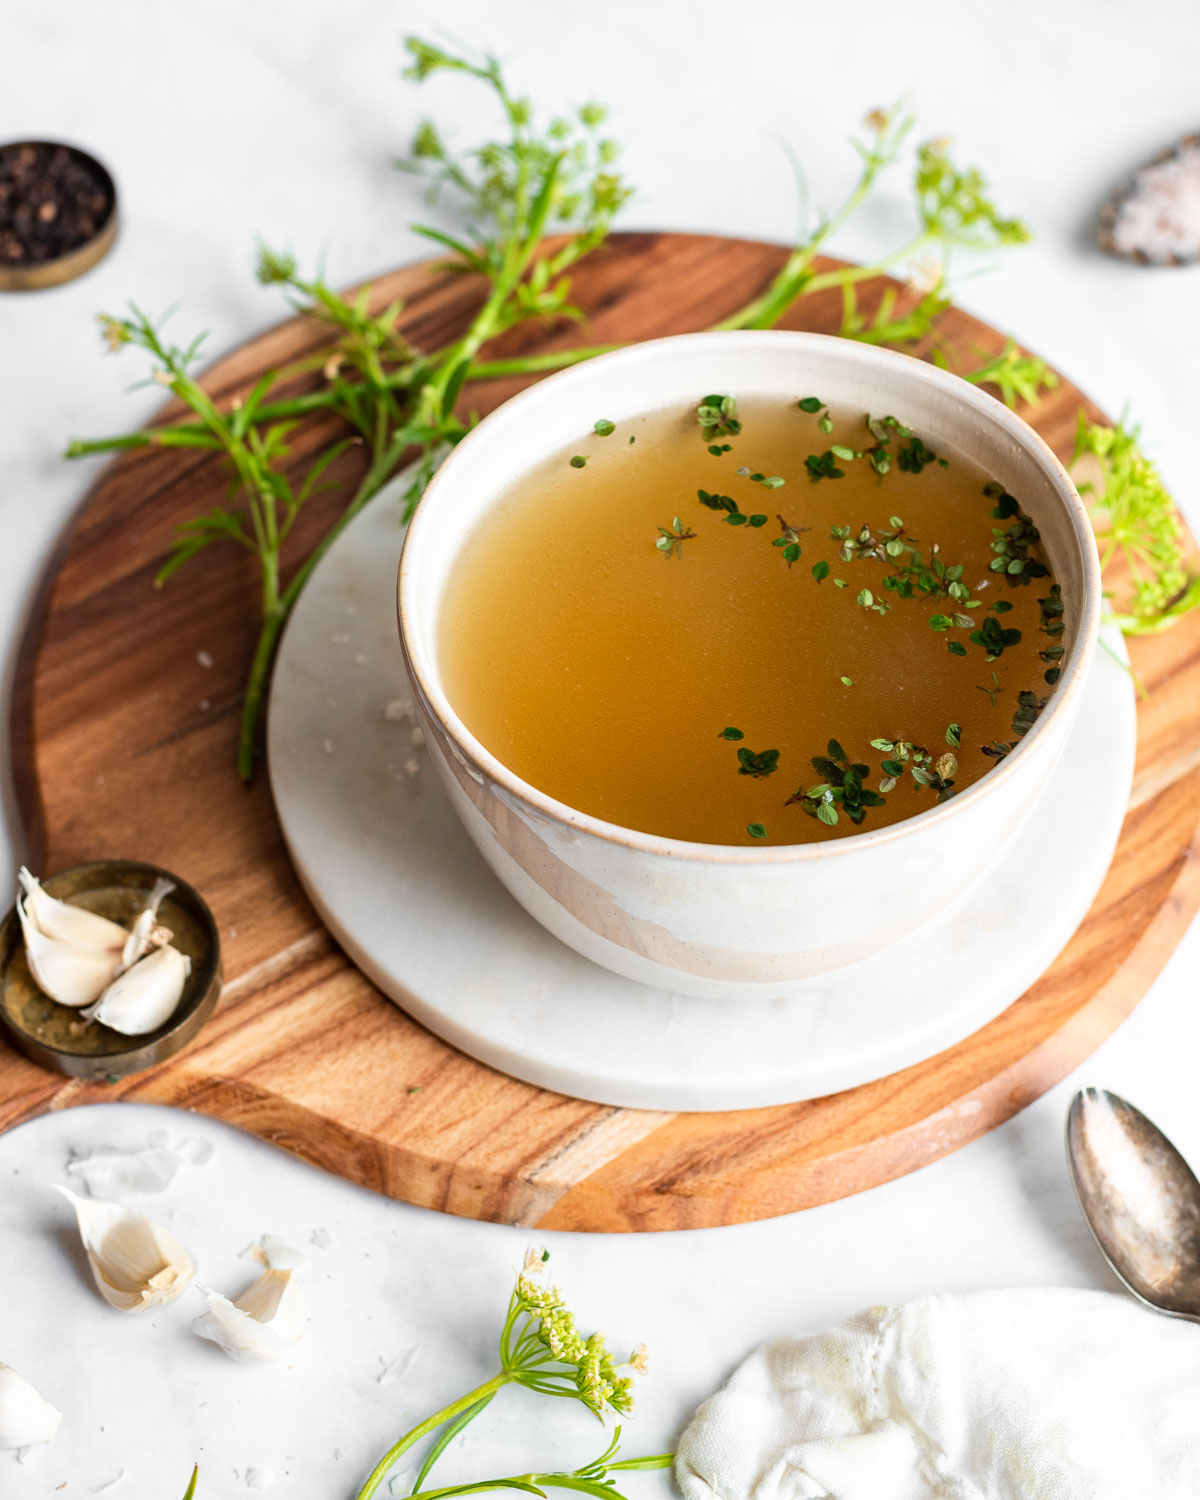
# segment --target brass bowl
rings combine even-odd
[[[222,980],[219,933],[209,907],[189,884],[155,865],[129,860],[104,860],[76,866],[42,882],[47,894],[76,904],[130,927],[158,878],[169,879],[176,887],[160,904],[159,918],[173,933],[172,944],[191,960],[191,969],[178,1008],[159,1029],[141,1036],[125,1036],[97,1022],[85,1022],[77,1011],[50,999],[39,989],[28,968],[19,919],[14,905],[0,925],[0,1027],[19,1050],[41,1066],[73,1078],[113,1081],[158,1064],[181,1050],[199,1031],[216,1007]]]
[[[115,181],[105,165],[88,152],[67,143],[42,140],[0,142],[1,150],[25,147],[51,147],[64,149],[90,170],[107,193],[110,205],[107,217],[93,236],[75,248],[50,260],[18,265],[0,265],[0,291],[35,291],[61,285],[80,276],[95,266],[107,254],[115,240],[118,228],[118,207]]]

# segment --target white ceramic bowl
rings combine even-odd
[[[569,946],[618,974],[668,990],[709,997],[785,994],[797,983],[853,964],[925,925],[949,919],[968,891],[994,865],[1032,811],[1072,727],[1097,637],[1100,603],[1099,565],[1088,516],[1065,470],[1039,436],[992,396],[914,358],[835,338],[787,331],[689,334],[638,344],[547,378],[489,415],[444,462],[424,496],[403,546],[398,587],[401,642],[432,756],[458,814],[493,871],[531,915]],[[1065,655],[1056,693],[1020,746],[973,786],[907,821],[823,843],[762,847],[728,847],[679,841],[625,829],[568,807],[523,781],[497,760],[467,729],[444,691],[438,660],[439,611],[461,542],[511,483],[544,456],[579,440],[598,410],[614,421],[694,402],[711,389],[730,390],[740,398],[819,393],[831,405],[897,415],[942,454],[969,458],[1012,492],[1038,527],[1066,603]]]

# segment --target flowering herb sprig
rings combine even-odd
[[[1126,634],[1158,634],[1200,604],[1200,574],[1186,562],[1183,530],[1174,504],[1154,464],[1144,456],[1139,447],[1140,429],[1120,423],[1112,428],[1092,423],[1080,412],[1072,469],[1087,456],[1099,467],[1100,482],[1081,476],[1079,488],[1089,508],[1100,549],[1102,571],[1120,557],[1126,564],[1130,580],[1118,597],[1109,599],[1110,619]]]
[[[513,1289],[499,1339],[499,1372],[408,1431],[383,1455],[359,1491],[356,1500],[370,1500],[402,1454],[426,1437],[443,1430],[427,1455],[412,1489],[417,1493],[448,1443],[482,1412],[505,1386],[514,1384],[544,1395],[578,1401],[602,1422],[608,1410],[624,1416],[633,1412],[633,1375],[647,1370],[646,1346],[639,1345],[624,1364],[615,1363],[602,1334],[582,1335],[558,1288],[542,1279],[548,1252],[530,1250]],[[491,1480],[480,1488],[508,1487]],[[637,1467],[638,1461],[614,1467]],[[656,1458],[646,1466],[663,1466]],[[532,1481],[525,1488],[538,1489]]]

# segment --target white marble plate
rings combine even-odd
[[[1136,740],[1136,706],[1127,672],[1105,652],[1098,652],[1075,731],[1036,814],[981,889],[944,926],[785,997],[752,1001],[700,1000],[636,985],[595,966],[542,931],[491,874],[455,817],[401,707],[409,696],[397,641],[394,593],[401,534],[396,501],[384,494],[353,522],[315,572],[289,624],[275,669],[268,733],[269,772],[281,823],[300,878],[320,915],[355,963],[398,1005],[440,1037],[493,1067],[542,1087],[612,1105],[665,1110],[719,1110],[765,1106],[817,1097],[888,1075],[951,1046],[999,1014],[1045,970],[1081,921],[1107,870],[1126,807]]]

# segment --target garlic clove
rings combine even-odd
[[[83,947],[111,950],[120,953],[129,938],[128,930],[117,923],[77,905],[54,898],[45,891],[37,879],[23,865],[18,872],[18,879],[23,892],[27,916],[45,937]]]
[[[307,1255],[291,1246],[279,1236],[266,1233],[258,1241],[250,1243],[240,1254],[240,1258],[255,1261],[266,1269],[297,1270],[307,1264]]]
[[[230,1358],[242,1363],[272,1363],[285,1358],[303,1333],[305,1319],[302,1299],[292,1269],[268,1269],[234,1302],[214,1291],[203,1288],[208,1308],[193,1322],[193,1333],[217,1344]]]
[[[61,1413],[40,1395],[30,1382],[6,1364],[0,1363],[0,1450],[25,1448],[48,1442],[53,1438],[61,1420]]]
[[[85,1014],[87,1020],[96,1020],[125,1035],[139,1035],[153,1031],[166,1022],[178,1006],[191,967],[190,959],[168,944],[153,951],[111,981]]]
[[[174,882],[161,877],[156,880],[145,905],[124,940],[121,957],[121,971],[133,967],[151,946],[160,946],[169,942],[172,935],[169,930],[157,924],[157,913],[162,900],[175,889]]]
[[[64,940],[46,936],[34,921],[26,907],[27,897],[18,897],[16,907],[22,931],[27,962],[32,975],[39,988],[53,1000],[76,1009],[93,1004],[112,980],[118,961],[118,952],[111,949],[84,946]]]
[[[98,1290],[110,1305],[122,1311],[142,1311],[167,1305],[178,1297],[195,1274],[195,1265],[188,1251],[174,1235],[146,1216],[117,1204],[80,1198],[65,1187],[57,1188],[75,1209],[78,1227]]]

